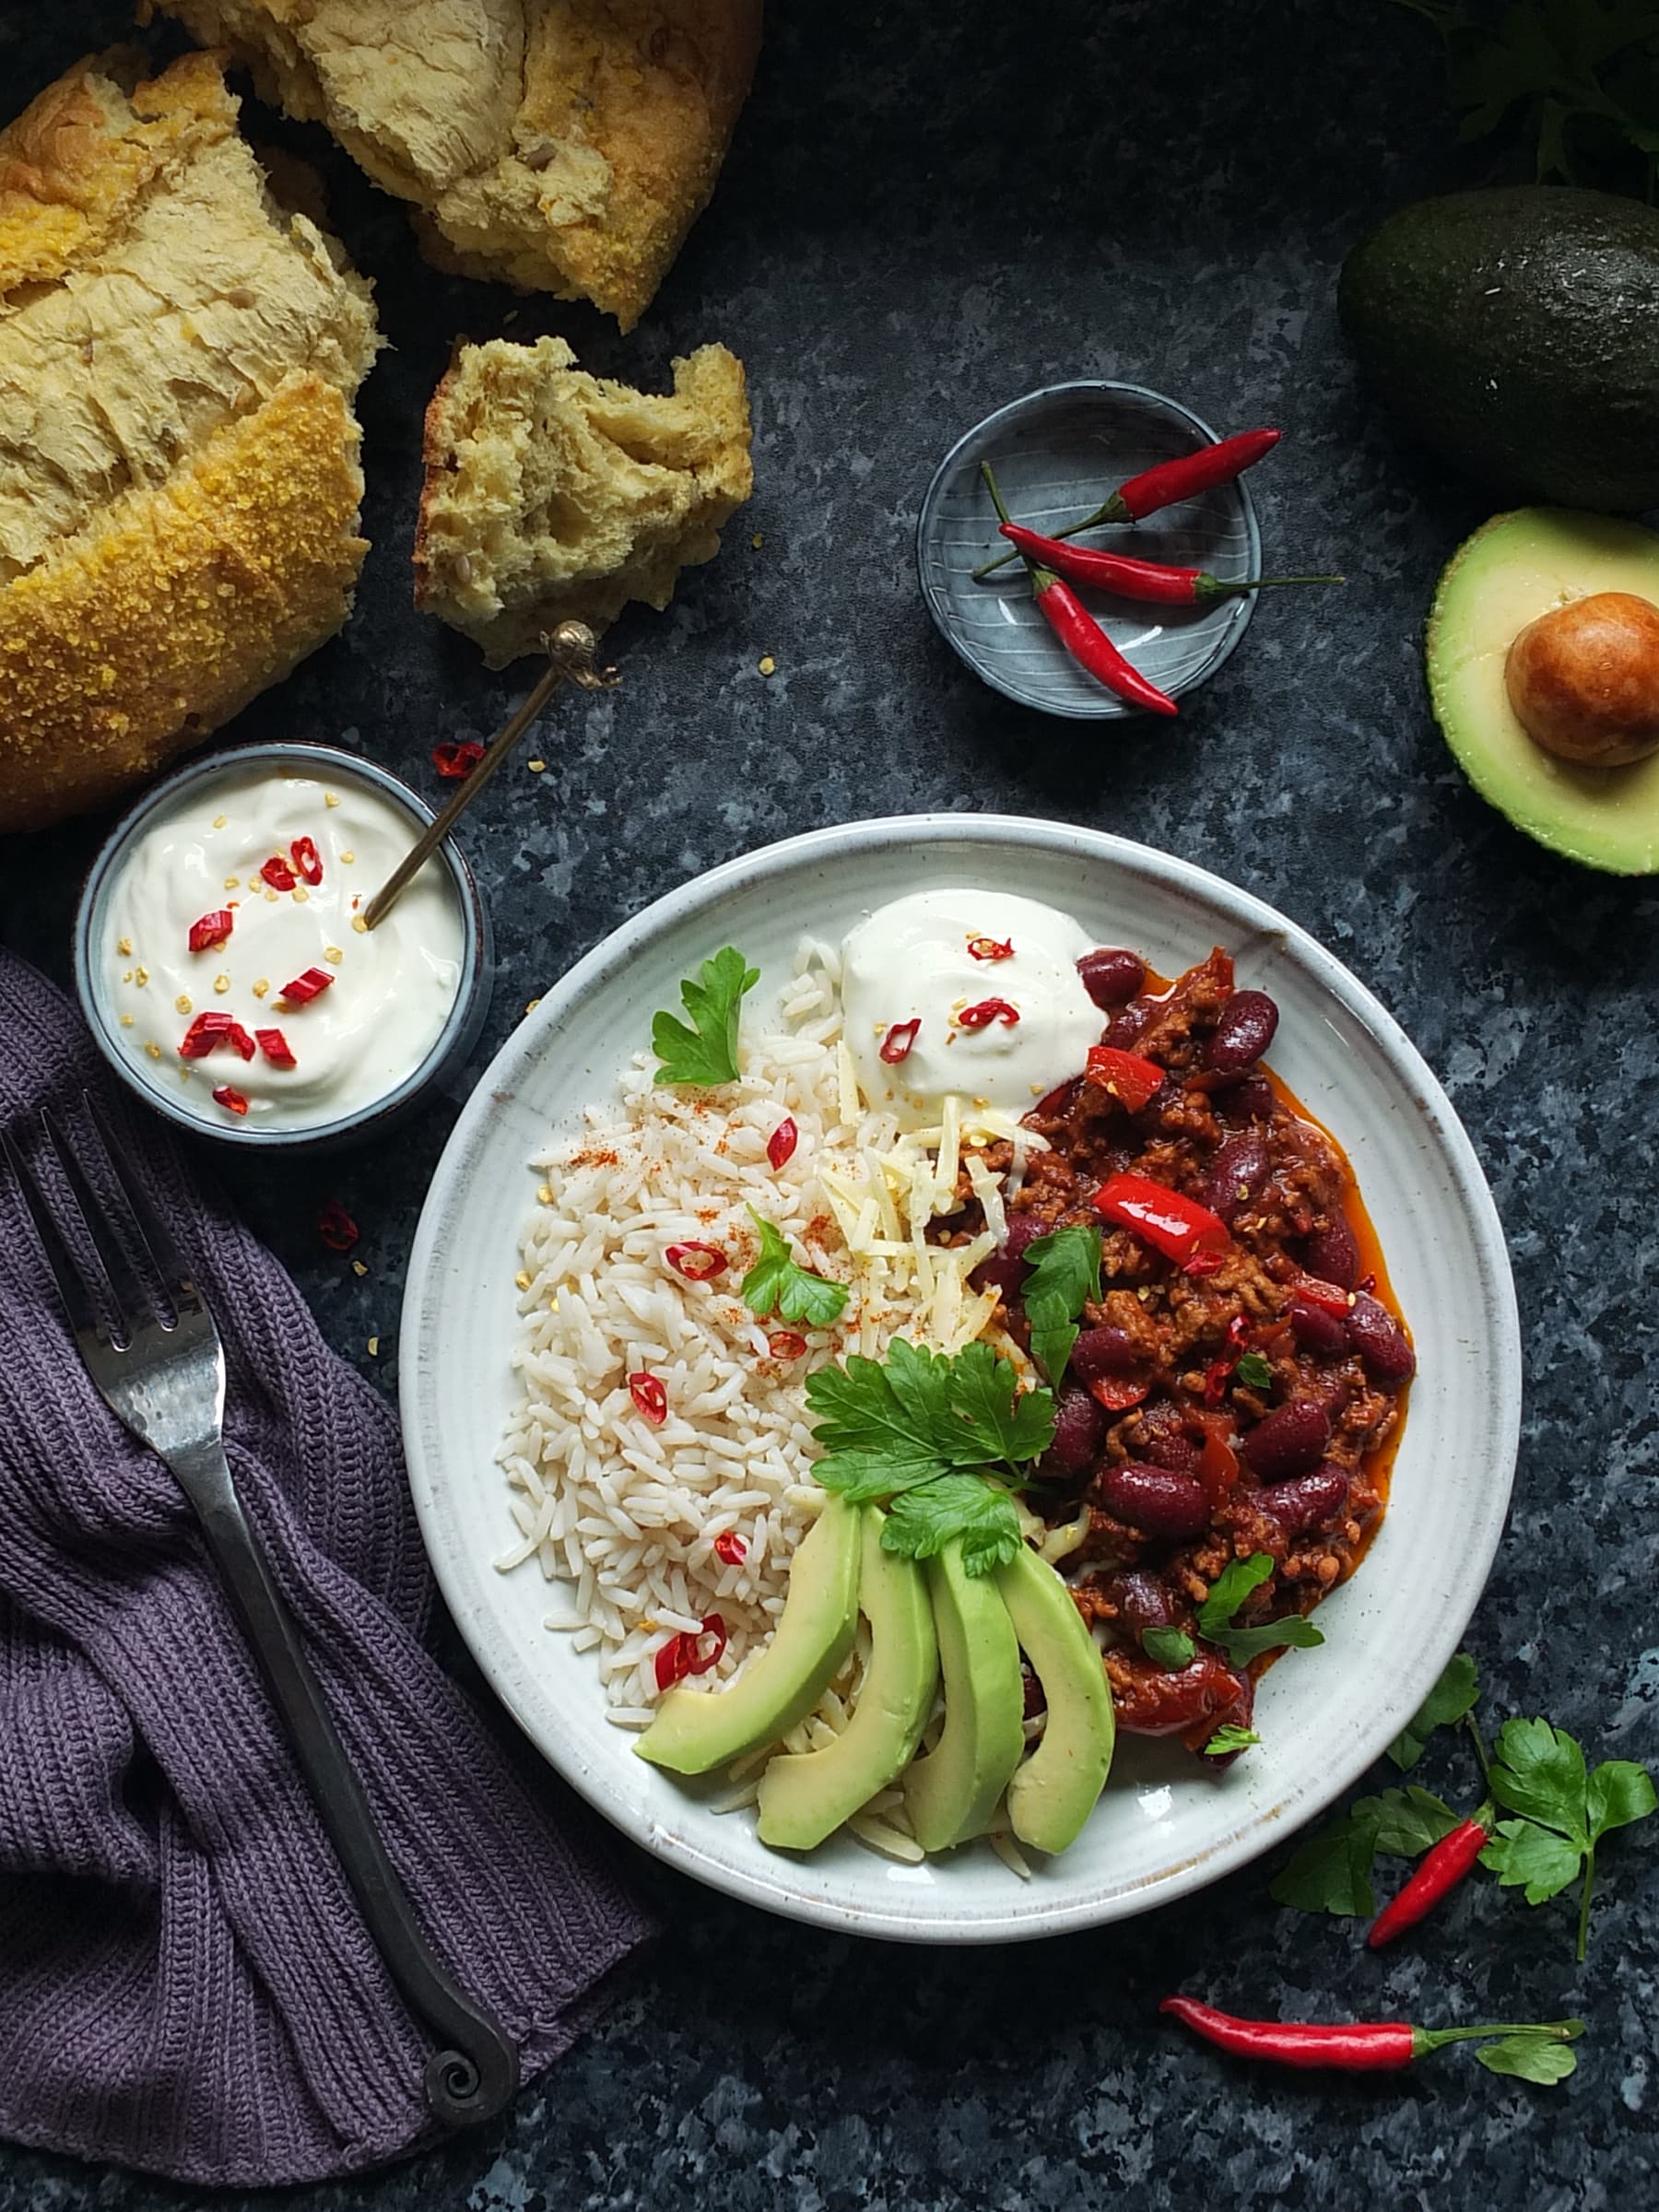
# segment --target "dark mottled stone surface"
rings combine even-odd
[[[1514,833],[1463,785],[1426,713],[1418,636],[1438,567],[1491,502],[1396,439],[1358,392],[1333,319],[1335,270],[1359,229],[1401,200],[1487,173],[1453,138],[1433,40],[1402,10],[1324,0],[1217,0],[1209,6],[960,4],[777,8],[759,80],[718,195],[641,327],[624,342],[593,313],[434,276],[415,259],[403,217],[312,134],[278,133],[319,159],[337,227],[378,284],[390,350],[363,393],[371,553],[351,627],[228,735],[345,736],[424,784],[432,741],[488,733],[518,687],[408,606],[420,410],[455,333],[564,331],[591,365],[650,380],[677,350],[719,336],[749,365],[759,488],[719,563],[692,576],[669,616],[629,618],[614,634],[627,688],[546,730],[544,776],[514,771],[482,801],[468,841],[495,902],[501,969],[488,1045],[575,956],[661,889],[754,844],[820,823],[912,808],[1003,809],[1110,826],[1244,880],[1329,943],[1398,1015],[1446,1082],[1492,1179],[1517,1265],[1529,1387],[1512,1525],[1471,1633],[1496,1712],[1545,1707],[1611,1754],[1659,1752],[1651,1306],[1654,1253],[1654,892],[1558,863]],[[1478,2202],[1551,2212],[1652,2202],[1650,2092],[1659,1875],[1650,1834],[1611,1845],[1589,1967],[1574,1971],[1566,1905],[1531,1911],[1483,1882],[1418,1942],[1373,1961],[1347,1925],[1280,1913],[1262,1865],[1155,1918],[1042,1949],[946,1955],[865,1947],[772,1922],[641,1865],[668,1925],[659,1955],[592,2037],[499,2126],[381,2177],[286,2199],[308,2212],[575,2212],[575,2207],[1083,2207],[1131,2192],[1140,2204],[1436,2206]],[[917,500],[944,444],[991,406],[1042,381],[1093,372],[1163,387],[1225,426],[1280,421],[1287,445],[1256,478],[1269,565],[1348,568],[1348,592],[1265,604],[1241,651],[1173,725],[1092,731],[1027,718],[973,683],[930,629],[914,586],[910,536]],[[1588,2018],[1580,2075],[1553,2093],[1502,2083],[1454,2053],[1417,2076],[1357,2086],[1241,2070],[1186,2044],[1151,2009],[1176,1984],[1264,2011]],[[402,1257],[450,1112],[436,1107],[394,1149],[233,1182],[241,1202],[305,1285],[335,1344],[394,1388]],[[0,890],[6,936],[61,971],[75,880],[100,831],[88,822],[6,853]],[[156,2212],[194,2201],[171,2188],[0,2148],[0,2212]],[[0,23],[0,79],[9,103],[122,23],[122,7],[61,4]],[[337,1192],[365,1225],[366,1279],[315,1247],[315,1202]],[[1425,1776],[1456,1794],[1470,1778],[1439,1751]]]

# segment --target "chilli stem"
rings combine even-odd
[[[1585,1866],[1577,1930],[1576,1959],[1580,1964],[1585,1960],[1592,1895],[1595,1871],[1595,1848],[1593,1842],[1586,1854]]]
[[[1046,534],[1055,538],[1067,539],[1112,519],[1112,500],[1109,500],[1080,521]],[[982,581],[1008,563],[1023,557],[1014,550],[1005,550],[971,571],[971,581]],[[989,464],[982,461],[982,472],[990,479]],[[999,518],[1006,521],[1007,517],[997,500]],[[994,500],[997,496],[993,487]]]

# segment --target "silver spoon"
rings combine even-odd
[[[597,639],[587,624],[571,619],[560,624],[545,641],[550,662],[534,688],[488,746],[480,761],[361,911],[365,929],[374,930],[512,751],[517,740],[540,713],[555,689],[566,679],[589,691],[613,688],[621,680],[616,667],[595,668]]]

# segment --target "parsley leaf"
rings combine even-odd
[[[1275,1563],[1267,1553],[1255,1553],[1247,1560],[1232,1560],[1217,1579],[1196,1616],[1200,1634],[1221,1649],[1231,1664],[1241,1667],[1268,1650],[1285,1647],[1311,1648],[1324,1643],[1323,1633],[1300,1615],[1293,1615],[1254,1627],[1234,1628],[1231,1618],[1251,1593],[1272,1576]]]
[[[1480,1863],[1497,1875],[1502,1888],[1523,1888],[1528,1903],[1536,1906],[1559,1893],[1577,1878],[1584,1854],[1578,1845],[1554,1831],[1520,1818],[1499,1821],[1496,1835],[1480,1854]]]
[[[806,1381],[815,1438],[824,1453],[812,1470],[824,1487],[854,1500],[891,1500],[883,1544],[912,1556],[930,1557],[954,1537],[961,1536],[966,1571],[980,1575],[1017,1555],[1019,1524],[1006,1487],[985,1478],[994,1473],[1013,1480],[1013,1463],[1040,1457],[1053,1438],[1054,1406],[1047,1390],[1019,1394],[1014,1367],[984,1345],[971,1345],[952,1358],[898,1338],[882,1364],[853,1354],[841,1368],[821,1369]]]
[[[883,1547],[906,1557],[935,1557],[949,1541],[960,1539],[964,1570],[971,1575],[982,1575],[1017,1557],[1022,1542],[1018,1520],[1007,1491],[971,1473],[948,1474],[894,1498],[880,1536]]]
[[[1653,1783],[1646,1769],[1632,1761],[1616,1760],[1600,1763],[1587,1777],[1586,1804],[1592,1842],[1611,1830],[1651,1816],[1659,1806]]]
[[[1261,1738],[1254,1730],[1234,1724],[1225,1724],[1201,1747],[1204,1756],[1218,1757],[1239,1752],[1260,1743]]]
[[[1322,1830],[1300,1847],[1272,1882],[1269,1893],[1277,1903],[1308,1912],[1322,1912],[1339,1916],[1373,1916],[1377,1908],[1369,1877],[1376,1849],[1376,1824],[1357,1806],[1349,1817]]]
[[[1195,1656],[1195,1647],[1191,1637],[1182,1630],[1171,1628],[1148,1628],[1141,1633],[1142,1649],[1156,1664],[1169,1671],[1179,1671],[1191,1665]]]
[[[1512,1719],[1500,1730],[1488,1780],[1492,1797],[1518,1818],[1500,1820],[1479,1862],[1497,1874],[1501,1887],[1522,1888],[1529,1904],[1539,1904],[1560,1893],[1583,1873],[1576,1952],[1581,1962],[1585,1955],[1598,1841],[1609,1830],[1649,1817],[1659,1806],[1651,1776],[1635,1761],[1607,1760],[1587,1773],[1583,1753],[1576,1740],[1544,1719]]]
[[[1271,1387],[1273,1381],[1273,1369],[1265,1356],[1257,1351],[1247,1351],[1241,1356],[1234,1371],[1238,1380],[1253,1390],[1264,1390]]]
[[[658,1084],[716,1085],[735,1080],[738,1075],[737,1042],[742,996],[759,981],[759,970],[749,968],[742,953],[728,946],[702,963],[695,979],[681,982],[681,996],[693,1027],[665,1011],[656,1012],[652,1026],[652,1049],[662,1063],[653,1080]]]
[[[749,1206],[747,1209],[761,1237],[760,1257],[744,1277],[740,1293],[744,1301],[759,1319],[775,1312],[787,1322],[805,1322],[811,1327],[828,1327],[841,1315],[848,1301],[849,1288],[802,1267],[793,1258],[786,1240],[778,1229]]]
[[[1587,1779],[1583,1753],[1576,1740],[1547,1721],[1513,1719],[1505,1723],[1499,1735],[1491,1779],[1492,1794],[1509,1810],[1552,1828],[1588,1848]]]
[[[1415,1784],[1403,1789],[1388,1789],[1376,1796],[1359,1801],[1375,1825],[1376,1849],[1388,1855],[1418,1856],[1438,1843],[1461,1825],[1461,1817],[1437,1796]]]
[[[1401,1771],[1408,1771],[1421,1755],[1430,1735],[1440,1727],[1453,1724],[1472,1710],[1479,1696],[1478,1676],[1473,1658],[1467,1653],[1458,1653],[1450,1660],[1418,1712],[1389,1747],[1386,1755]]]
[[[1059,1387],[1078,1334],[1077,1323],[1086,1301],[1101,1298],[1101,1233],[1091,1226],[1074,1225],[1032,1241],[1023,1254],[1030,1267],[1021,1291],[1030,1332],[1030,1349],[1053,1386]]]
[[[1577,2065],[1576,2053],[1569,2047],[1549,2038],[1516,2034],[1477,2047],[1474,2056],[1492,2073],[1547,2086],[1571,2076]]]

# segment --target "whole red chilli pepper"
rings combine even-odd
[[[1428,1852],[1406,1884],[1381,1912],[1367,1936],[1368,1947],[1377,1949],[1421,1920],[1471,1872],[1490,1838],[1488,1811],[1483,1807],[1479,1816],[1465,1821]]]
[[[1335,575],[1262,577],[1228,581],[1200,569],[1162,564],[1096,548],[1073,546],[1012,524],[1002,524],[1002,533],[1023,556],[1049,567],[1074,582],[1090,584],[1136,601],[1187,606],[1266,588],[1345,581]]]
[[[1201,2002],[1178,1994],[1163,1998],[1159,2010],[1181,2020],[1203,2039],[1233,2054],[1303,2068],[1334,2068],[1347,2071],[1394,2071],[1454,2041],[1526,2034],[1551,2042],[1571,2042],[1583,2033],[1583,2021],[1572,2019],[1547,2023],[1486,2024],[1431,2030],[1401,2021],[1324,2024],[1248,2020],[1236,2018]]]

